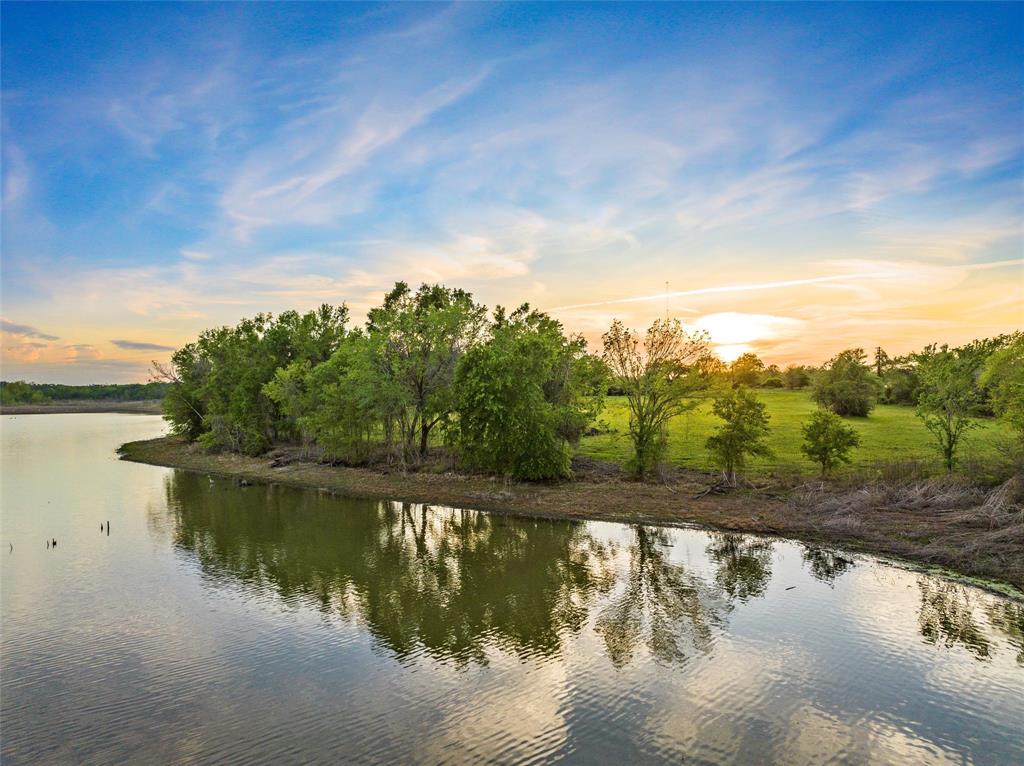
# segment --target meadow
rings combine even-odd
[[[852,454],[853,462],[837,473],[884,471],[887,475],[900,467],[941,472],[941,467],[932,436],[916,416],[914,407],[878,404],[866,418],[845,418],[860,434],[861,444]],[[798,390],[757,389],[756,394],[766,405],[772,428],[769,442],[774,454],[771,458],[755,458],[749,462],[749,472],[754,475],[814,474],[818,469],[799,451],[804,438],[800,428],[816,408],[808,389]],[[709,399],[695,409],[671,422],[668,438],[668,461],[671,466],[701,470],[714,469],[704,443],[721,421],[711,413],[711,403]],[[631,455],[626,397],[609,396],[597,423],[598,434],[584,437],[578,447],[578,455],[624,464]],[[999,443],[1010,436],[1009,428],[992,419],[978,419],[978,428],[969,431],[961,453],[961,468],[974,474],[978,468],[999,461]]]

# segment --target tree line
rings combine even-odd
[[[34,383],[22,381],[0,381],[0,404],[42,404],[67,401],[142,401],[163,399],[169,388],[168,383],[155,381],[146,383],[73,385],[42,383]]]
[[[305,313],[260,314],[233,327],[211,328],[174,353],[168,365],[155,364],[156,378],[170,387],[163,408],[174,432],[209,449],[261,454],[277,444],[301,444],[328,460],[354,465],[385,461],[413,467],[439,454],[465,467],[530,480],[568,477],[574,447],[601,410],[608,392],[626,397],[633,454],[629,467],[640,478],[656,473],[666,461],[670,420],[708,400],[721,423],[705,446],[730,483],[735,483],[748,457],[768,455],[769,416],[752,387],[812,386],[812,397],[822,406],[805,425],[805,453],[826,472],[848,459],[858,436],[841,416],[867,416],[898,375],[913,380],[915,404],[951,470],[960,441],[978,414],[996,413],[1015,426],[1024,443],[1023,405],[1024,345],[1021,332],[954,348],[932,346],[906,358],[870,365],[862,349],[845,350],[820,368],[792,367],[780,372],[747,353],[728,366],[712,354],[707,335],[687,332],[677,319],[657,320],[641,334],[615,321],[602,338],[601,353],[590,353],[582,336],[567,332],[560,322],[526,304],[510,311],[500,307],[490,313],[465,290],[425,284],[416,289],[400,281],[368,315],[363,327],[350,326],[348,308],[325,305]]]

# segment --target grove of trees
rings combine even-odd
[[[414,289],[401,281],[369,312],[364,327],[350,326],[347,308],[324,305],[313,311],[258,315],[235,326],[210,329],[174,353],[169,365],[154,365],[157,379],[147,390],[165,394],[164,410],[174,432],[208,449],[260,454],[279,444],[299,445],[325,460],[350,464],[386,462],[414,468],[430,461],[527,480],[569,477],[575,445],[599,416],[608,393],[622,395],[629,415],[630,471],[640,479],[657,474],[666,462],[671,420],[709,401],[721,424],[705,446],[732,485],[748,457],[768,457],[769,417],[752,388],[811,388],[811,397],[822,408],[804,424],[804,454],[826,473],[848,460],[859,439],[844,417],[868,417],[878,400],[913,403],[947,470],[955,466],[958,451],[977,417],[994,415],[1006,420],[1024,451],[1024,334],[1019,332],[954,348],[932,346],[899,358],[876,348],[872,364],[862,349],[843,350],[821,367],[766,365],[751,352],[727,366],[711,352],[707,335],[689,333],[676,319],[657,320],[642,334],[616,320],[602,337],[601,354],[589,353],[584,338],[567,332],[557,320],[525,304],[511,311],[499,307],[491,313],[464,290],[432,284]],[[3,383],[4,401],[38,395],[45,387],[19,383]]]

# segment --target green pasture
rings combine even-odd
[[[861,446],[853,452],[853,469],[873,468],[883,463],[903,463],[909,461],[934,462],[937,470],[939,463],[932,436],[916,416],[913,406],[878,405],[867,418],[846,418],[861,435]],[[817,468],[799,452],[803,437],[800,428],[817,406],[811,399],[809,389],[794,391],[757,388],[756,395],[767,405],[771,429],[770,444],[775,456],[770,459],[754,459],[749,465],[753,473],[813,473]],[[676,418],[670,425],[668,444],[669,461],[672,465],[703,470],[712,468],[704,443],[720,421],[712,414],[710,401],[705,401],[696,410]],[[628,430],[628,411],[625,396],[607,397],[605,407],[598,419],[599,435],[583,437],[577,452],[584,456],[623,463],[629,459],[631,452]],[[999,440],[1010,435],[1008,429],[994,420],[978,420],[979,427],[970,431],[961,453],[962,464],[966,470],[997,458]]]

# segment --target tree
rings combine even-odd
[[[489,340],[468,350],[456,369],[457,415],[454,438],[465,463],[528,481],[570,476],[571,444],[577,443],[585,427],[599,413],[607,382],[606,368],[601,360],[587,354],[585,340],[580,336],[566,337],[559,322],[525,304],[508,315],[498,307]]]
[[[730,367],[730,373],[732,380],[734,386],[744,385],[749,386],[753,386],[758,384],[760,380],[761,374],[764,369],[764,364],[757,355],[751,352],[746,352],[733,361]]]
[[[917,375],[915,358],[913,354],[905,356],[897,357],[890,357],[883,369],[881,400],[890,404],[912,405],[916,404],[920,383]]]
[[[972,412],[982,398],[975,381],[977,358],[973,353],[961,353],[961,349],[950,349],[946,346],[939,347],[929,346],[923,352],[916,354],[920,390],[918,395],[917,414],[934,438],[947,472],[953,471],[957,452],[969,430],[978,426],[971,418]]]
[[[440,424],[446,424],[454,410],[456,399],[453,385],[456,367],[461,356],[481,339],[486,322],[486,309],[473,301],[471,294],[463,290],[424,284],[414,293],[405,282],[399,282],[385,298],[383,305],[369,311],[367,323],[367,332],[372,356],[382,384],[394,390],[393,409],[387,416],[386,428],[389,433],[397,425],[406,458],[426,456],[431,431]]]
[[[810,375],[806,366],[791,366],[787,367],[783,374],[783,381],[787,389],[798,389],[806,387],[810,382]]]
[[[856,431],[830,410],[819,408],[809,421],[802,426],[804,442],[800,449],[808,458],[821,466],[822,476],[827,475],[838,463],[850,463],[849,452],[860,444],[860,438]]]
[[[883,378],[885,371],[892,362],[893,361],[882,347],[878,346],[875,350],[874,360],[875,374],[879,379]]]
[[[1005,347],[992,353],[985,362],[979,382],[986,389],[994,413],[1014,430],[1024,447],[1024,333],[1018,331]]]
[[[845,350],[830,360],[816,377],[812,397],[814,401],[841,416],[867,416],[874,405],[878,395],[879,382],[865,362],[866,356],[862,348]]]
[[[630,413],[629,432],[635,451],[629,466],[637,476],[644,477],[657,468],[663,460],[666,448],[666,425],[672,418],[697,406],[697,393],[706,387],[707,381],[694,366],[707,350],[707,336],[703,334],[689,335],[683,329],[679,320],[655,320],[647,331],[642,343],[639,335],[616,320],[603,336],[604,359],[615,381],[627,398]]]
[[[769,457],[771,453],[766,441],[769,430],[769,418],[765,406],[748,388],[740,386],[715,399],[712,412],[724,421],[706,443],[716,462],[722,468],[727,483],[736,486],[737,472],[744,466],[747,455]]]
[[[306,360],[312,365],[327,359],[343,339],[348,315],[347,308],[324,305],[317,310],[302,314],[292,311],[285,312],[275,319],[271,314],[260,314],[233,327],[222,327],[203,331],[196,341],[173,353],[170,366],[154,365],[156,377],[171,384],[164,402],[164,411],[173,431],[210,449],[223,449],[251,454],[263,453],[272,443],[296,437],[296,421],[284,413],[264,391],[264,386],[273,379],[278,369],[297,361]]]

